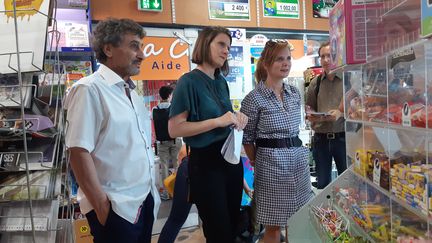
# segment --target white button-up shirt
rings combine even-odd
[[[154,156],[151,146],[151,126],[148,112],[143,99],[139,97],[135,91],[130,91],[133,105],[125,93],[124,80],[109,68],[101,64],[97,72],[82,79],[73,85],[64,102],[64,106],[67,110],[66,143],[67,148],[78,147],[83,148],[90,152],[96,168],[98,178],[111,203],[114,212],[128,221],[134,224],[138,219],[141,205],[150,191],[155,201],[154,216],[156,220],[160,202],[160,197],[155,185]],[[78,195],[81,211],[84,215],[94,209],[80,189]]]

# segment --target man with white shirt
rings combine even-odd
[[[79,185],[78,199],[80,203],[81,212],[86,214],[95,242],[107,243],[116,242],[151,242],[151,234],[153,223],[158,211],[160,200],[155,184],[154,171],[154,157],[151,146],[150,122],[149,115],[141,98],[133,91],[134,85],[130,77],[139,73],[141,63],[144,58],[142,49],[145,32],[139,24],[127,19],[109,19],[98,23],[93,33],[93,46],[97,59],[101,64],[99,69],[93,74],[78,81],[71,89],[64,103],[67,113],[66,145],[69,153],[71,167]]]

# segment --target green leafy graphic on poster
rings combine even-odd
[[[299,19],[299,1],[297,0],[265,0],[264,2],[263,0],[264,17],[273,17],[284,18]]]
[[[214,19],[235,20],[250,20],[250,5],[249,0],[209,0],[209,15],[210,19]]]
[[[426,1],[422,1],[421,12],[421,35],[424,37],[432,35],[432,1],[430,0]]]
[[[313,17],[318,18],[329,18],[329,12],[338,1],[339,0],[312,0],[313,2]]]

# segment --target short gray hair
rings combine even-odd
[[[132,20],[128,19],[121,19],[109,18],[98,23],[93,32],[92,39],[92,45],[94,52],[95,50],[97,60],[102,63],[106,63],[107,57],[103,50],[105,44],[111,44],[116,47],[119,45],[122,40],[123,35],[128,33],[137,35],[140,38],[144,38],[146,34],[141,25]]]

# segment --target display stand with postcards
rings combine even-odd
[[[366,56],[364,63],[350,63],[348,59],[334,63],[334,69],[343,73],[344,87],[344,114],[346,121],[346,141],[348,170],[341,175],[289,220],[289,240],[295,242],[381,242],[432,242],[431,226],[432,204],[432,185],[430,181],[432,174],[432,42],[428,37],[430,32],[426,22],[429,6],[426,1],[396,0],[366,1],[362,8],[356,7],[357,16],[364,16],[363,24],[344,28],[332,25],[331,28],[344,29],[345,33],[330,34],[337,48],[332,50],[332,56],[339,58],[341,53],[361,47],[361,40],[340,38],[353,32],[366,34],[365,50]],[[346,11],[353,11],[346,4],[360,1],[344,0],[338,2],[330,15],[330,19],[353,17]],[[363,9],[364,13],[360,14],[358,9]],[[345,21],[334,21],[339,24]]]

